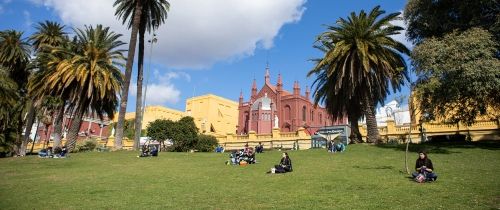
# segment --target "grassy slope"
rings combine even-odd
[[[294,166],[294,172],[287,174],[265,174],[280,158],[280,153],[275,151],[258,154],[259,164],[242,167],[224,165],[228,154],[200,153],[160,153],[159,158],[137,158],[134,152],[87,153],[73,154],[68,159],[43,159],[35,157],[0,159],[0,209],[167,209],[259,209],[264,208],[313,209],[427,209],[479,209],[500,208],[500,151],[497,144],[477,146],[424,145],[431,152],[429,156],[433,161],[439,177],[437,183],[419,184],[408,179],[406,174],[402,173],[404,165],[404,153],[400,147],[379,147],[368,145],[351,145],[346,153],[330,154],[323,150],[290,151]],[[417,153],[411,153],[410,167],[413,168]],[[412,150],[416,150],[423,145],[412,145]]]

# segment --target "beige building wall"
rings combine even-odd
[[[237,124],[238,116],[238,102],[234,101],[211,94],[208,94],[187,99],[186,104],[186,115],[193,117],[196,125],[199,129],[200,133],[203,133],[219,135],[225,135],[229,133],[235,133]]]
[[[164,119],[168,120],[177,121],[179,120],[186,115],[185,113],[177,110],[168,108],[161,106],[146,106],[146,108],[144,114],[142,126],[142,129],[146,129],[149,123],[154,121],[158,119]],[[128,112],[130,113],[126,113],[125,118],[127,120],[136,118],[135,117],[135,112]]]

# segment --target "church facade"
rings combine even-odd
[[[282,132],[296,132],[298,128],[303,127],[311,134],[322,127],[336,125],[347,124],[347,118],[333,123],[331,117],[325,109],[319,106],[315,106],[310,100],[310,90],[306,85],[305,95],[301,95],[301,89],[298,81],[294,81],[293,92],[289,92],[283,89],[283,81],[279,73],[276,85],[271,84],[270,79],[269,68],[266,68],[265,78],[265,82],[263,86],[260,90],[257,89],[256,80],[254,79],[251,90],[251,95],[249,101],[244,102],[242,91],[240,94],[238,110],[239,110],[237,131],[237,134],[246,134],[250,131],[254,131],[258,134],[265,134],[272,133],[273,128],[277,128]]]

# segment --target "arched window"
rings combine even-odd
[[[319,122],[321,125],[322,121],[322,113],[319,113]]]
[[[286,105],[284,108],[284,116],[285,120],[290,120],[290,116],[291,108],[289,105]]]
[[[302,111],[302,121],[306,121],[306,108],[307,107],[303,106]]]
[[[311,110],[311,115],[310,113],[311,121],[312,123],[314,120],[314,112],[315,111]]]

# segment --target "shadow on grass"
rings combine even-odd
[[[391,170],[395,168],[392,166],[376,166],[372,167],[362,166],[352,166],[353,168],[362,169],[367,169],[382,170]]]
[[[460,153],[462,152],[453,151],[449,150],[456,148],[465,149],[469,148],[470,149],[477,148],[491,150],[500,150],[500,141],[483,140],[483,141],[472,142],[462,141],[449,141],[433,142],[429,142],[418,144],[410,144],[408,148],[409,152],[418,152],[423,150],[429,153],[440,154],[445,154]],[[377,147],[381,148],[398,150],[399,151],[406,151],[406,144],[378,144]]]

